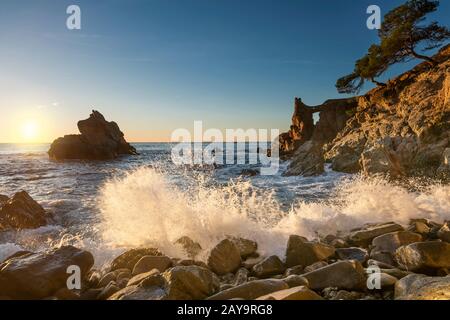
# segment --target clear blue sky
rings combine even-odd
[[[313,0],[98,0],[82,1],[48,0],[0,0],[0,111],[0,142],[13,141],[17,135],[17,127],[27,119],[37,120],[41,127],[40,140],[49,141],[65,133],[76,133],[76,120],[87,117],[93,107],[104,113],[107,118],[116,120],[131,140],[161,140],[177,127],[191,128],[194,120],[203,120],[206,127],[223,128],[279,128],[283,131],[289,127],[294,96],[299,96],[308,104],[318,104],[329,98],[339,97],[334,86],[337,78],[352,71],[354,61],[365,53],[369,45],[377,40],[376,32],[366,29],[366,8],[371,4],[378,4],[384,13],[405,1],[399,0]],[[82,12],[82,28],[79,32],[66,29],[66,7],[71,4],[80,5]],[[431,17],[445,25],[450,26],[450,1],[441,1],[441,9]],[[387,77],[403,70],[409,66],[397,66]]]

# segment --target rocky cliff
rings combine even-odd
[[[323,166],[316,163],[330,162],[334,170],[343,172],[354,173],[361,171],[367,174],[388,174],[392,177],[421,175],[447,177],[449,172],[450,134],[450,46],[447,46],[433,57],[439,63],[431,69],[428,63],[421,63],[413,69],[389,81],[386,87],[378,87],[361,96],[348,99],[330,100],[319,106],[311,107],[304,105],[299,98],[295,100],[295,110],[290,132],[280,135],[280,151],[282,156],[293,160],[286,174],[317,174],[323,172]],[[315,125],[310,123],[314,112],[319,112],[320,120]]]
[[[72,159],[101,160],[108,160],[113,159],[121,155],[133,155],[137,153],[134,147],[127,143],[122,132],[114,121],[109,122],[105,120],[104,116],[99,112],[94,110],[88,119],[84,120],[78,122],[78,128],[81,134],[77,135],[67,135],[61,138],[56,139],[52,144],[48,153],[50,157],[57,160]]]

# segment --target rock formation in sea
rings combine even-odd
[[[48,153],[51,158],[57,160],[75,159],[82,160],[109,160],[114,159],[121,155],[137,155],[136,149],[125,140],[123,133],[115,121],[108,122],[100,112],[93,110],[89,118],[78,122],[78,128],[81,134],[77,135],[66,135],[55,140],[52,144]]]
[[[378,87],[361,96],[347,99],[328,100],[324,104],[313,107],[305,105],[300,99],[295,98],[295,108],[290,131],[279,136],[281,156],[293,160],[286,174],[291,175],[303,174],[311,175],[323,173],[323,162],[331,163],[332,169],[336,171],[351,173],[363,172],[367,174],[387,174],[392,177],[421,175],[447,178],[450,174],[449,157],[450,153],[450,45],[442,49],[433,57],[439,63],[432,68],[428,63],[421,63],[411,70],[389,81],[386,87]],[[313,125],[313,113],[318,113],[321,119]]]

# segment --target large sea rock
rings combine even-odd
[[[129,144],[125,139],[123,133],[115,121],[108,122],[100,112],[93,110],[89,118],[78,122],[78,128],[81,134],[75,135],[67,135],[57,139],[52,143],[48,153],[51,158],[57,160],[75,159],[94,160],[109,160],[114,159],[121,155],[133,155],[137,154],[136,149]]]
[[[5,196],[2,197],[3,201],[0,202],[0,231],[4,230],[13,229],[17,230],[24,229],[34,229],[46,225],[51,218],[51,215],[43,209],[44,208],[31,198],[31,197],[26,191],[17,192],[10,200]]]

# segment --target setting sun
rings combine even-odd
[[[22,139],[28,142],[31,141],[35,141],[38,137],[39,132],[39,128],[37,122],[34,120],[29,120],[22,124],[21,129],[21,133]]]

